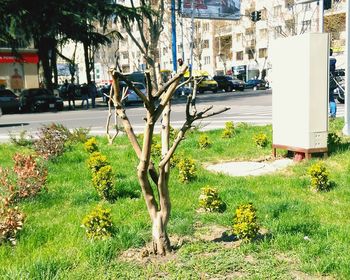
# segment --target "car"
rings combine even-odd
[[[1,112],[3,113],[14,112],[18,112],[19,110],[19,97],[10,90],[8,89],[1,89],[0,92],[0,104]]]
[[[126,94],[123,100],[121,101],[126,105],[135,102],[139,102],[143,100],[135,93],[135,91],[127,87],[126,83],[124,82],[120,82],[120,88],[122,93],[125,89],[126,90]],[[142,92],[142,94],[146,95],[146,88],[144,84],[142,83],[137,82],[133,82],[133,85]]]
[[[182,86],[184,87],[177,88],[173,96],[176,98],[183,96],[187,96],[191,94],[192,94],[193,90],[194,89],[186,86]]]
[[[253,90],[265,89],[267,88],[266,83],[264,80],[258,79],[252,79],[248,80],[245,84],[245,88],[248,89],[255,89]]]
[[[63,99],[55,96],[52,92],[47,89],[41,88],[32,88],[23,90],[20,94],[20,108],[22,112],[30,111],[31,112],[37,112],[41,111],[54,110],[58,111],[63,110]]]
[[[212,78],[218,83],[218,88],[219,90],[223,90],[227,92],[232,92],[233,90],[237,90],[244,91],[245,86],[243,81],[239,80],[227,75],[217,75]]]
[[[193,70],[192,75],[195,79],[199,81],[199,82],[197,85],[197,92],[202,93],[205,91],[211,91],[215,94],[218,90],[218,84],[214,79],[210,77],[208,72],[207,71],[199,70]],[[184,75],[185,78],[189,78],[190,75],[190,71],[186,71],[186,72]],[[194,86],[192,83],[192,87]]]

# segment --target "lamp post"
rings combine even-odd
[[[343,133],[346,135],[350,135],[350,102],[349,98],[350,94],[349,95],[350,83],[350,78],[349,74],[350,68],[350,10],[349,12],[350,6],[350,0],[348,0],[346,6],[347,4],[346,11],[346,51],[346,58],[345,73],[346,77],[345,90],[345,97],[344,120],[345,124],[343,129]]]

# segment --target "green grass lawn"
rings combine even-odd
[[[138,184],[136,173],[137,159],[126,137],[118,137],[113,145],[108,145],[106,139],[98,138],[99,149],[107,156],[114,170],[116,185],[122,195],[115,203],[102,202],[92,185],[90,172],[86,164],[89,154],[85,152],[82,144],[77,144],[55,160],[48,163],[48,176],[47,189],[34,198],[21,202],[18,206],[26,215],[24,228],[20,233],[16,247],[8,244],[0,246],[0,279],[200,279],[317,279],[327,275],[331,279],[350,279],[350,160],[349,139],[343,138],[341,144],[330,147],[331,153],[327,159],[317,158],[299,163],[277,173],[256,177],[231,177],[206,171],[203,166],[210,162],[249,160],[261,160],[271,156],[271,126],[259,127],[241,126],[234,137],[229,139],[221,138],[222,130],[206,132],[213,146],[199,151],[198,144],[199,132],[189,133],[177,151],[195,159],[198,167],[197,179],[187,184],[178,183],[178,170],[174,167],[170,181],[170,190],[172,201],[172,211],[168,228],[169,235],[188,240],[178,247],[173,256],[163,261],[150,260],[143,262],[122,260],[119,255],[131,248],[141,248],[151,240],[150,221]],[[237,246],[227,246],[221,242],[205,241],[193,238],[198,230],[213,226],[232,227],[234,211],[238,204],[252,202],[257,209],[260,226],[268,231],[264,238]],[[90,241],[85,236],[85,231],[81,226],[83,218],[99,203],[110,209],[116,230],[113,238],[103,241]],[[311,191],[307,169],[313,162],[323,160],[330,172],[330,179],[336,183],[336,187],[328,192],[319,193]],[[201,213],[197,212],[200,189],[207,185],[218,188],[221,198],[228,204],[225,213]],[[0,148],[1,166],[11,166],[13,154],[22,149],[11,144],[1,144]],[[267,134],[270,142],[266,148],[257,148],[252,139],[254,135],[261,132]],[[339,120],[331,122],[331,131],[340,131],[343,123]],[[279,151],[279,156],[285,156],[285,151]]]

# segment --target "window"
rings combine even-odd
[[[210,64],[210,56],[205,56],[204,59],[204,63],[205,65]]]
[[[281,36],[282,32],[282,26],[275,26],[274,29],[274,38],[277,38]]]
[[[209,31],[209,23],[203,23],[202,27],[203,31]]]
[[[266,58],[267,56],[267,48],[260,48],[259,51],[259,58]]]
[[[236,40],[237,42],[241,42],[242,40],[242,33],[238,33],[237,35],[236,33]]]
[[[262,39],[267,39],[268,35],[268,31],[265,27],[265,29],[260,29],[259,32],[259,37]]]
[[[203,40],[202,43],[202,48],[204,49],[205,48],[209,48],[209,40]]]
[[[267,20],[267,9],[265,8],[260,11],[261,13],[261,20]]]
[[[311,31],[311,20],[304,20],[306,21],[302,21],[302,32]]]
[[[240,52],[236,52],[236,59],[237,61],[242,60],[243,60],[243,51],[238,51]]]
[[[277,17],[281,15],[282,7],[281,5],[277,5],[279,6],[274,6],[274,11],[273,9],[274,12],[273,13],[274,17]]]
[[[306,3],[304,4],[303,5],[303,9],[304,11],[308,11],[311,10],[311,3]]]
[[[255,49],[253,48],[248,48],[247,47],[246,52],[248,55],[248,59],[250,60],[254,59],[255,55]]]
[[[286,28],[291,35],[294,35],[295,33],[295,21],[294,19],[290,19],[285,21]]]

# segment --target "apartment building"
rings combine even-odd
[[[233,21],[195,19],[192,26],[191,18],[183,18],[177,14],[176,23],[176,52],[177,58],[182,58],[185,63],[192,65],[193,69],[199,69],[207,71],[210,75],[232,73],[243,79],[247,79],[257,76],[268,76],[272,66],[269,59],[269,44],[277,38],[302,34],[308,32],[317,32],[319,28],[319,7],[317,2],[297,5],[294,0],[241,0],[241,19]],[[97,52],[96,57],[100,76],[106,77],[108,66],[114,66],[118,60],[119,66],[123,72],[141,71],[145,69],[145,62],[139,50],[121,26],[110,26],[118,29],[123,35],[124,39],[115,41],[109,48],[103,48]],[[338,65],[342,65],[344,60],[345,30],[345,18],[346,0],[333,0],[332,9],[325,11],[325,31],[331,33],[331,45],[338,56]],[[170,2],[164,15],[164,30],[161,37],[158,51],[161,70],[173,70],[172,40]],[[254,11],[261,11],[261,20],[253,22],[250,15]],[[135,36],[139,36],[135,26]],[[102,61],[107,56],[107,61]]]

